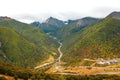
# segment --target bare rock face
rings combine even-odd
[[[84,26],[84,21],[83,20],[79,20],[76,24],[77,28],[79,26]]]
[[[77,23],[76,24],[77,27],[82,27],[90,25],[95,23],[101,19],[89,17],[84,17],[86,18],[79,19]]]
[[[120,19],[120,12],[113,12],[106,17],[107,18],[113,18]]]

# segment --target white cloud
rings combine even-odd
[[[113,11],[120,11],[120,4],[119,6],[120,0],[0,0],[1,5],[0,6],[0,11],[1,9],[0,16],[9,16],[19,20],[27,22],[31,22],[35,20],[43,21],[47,18],[51,16],[64,20],[70,19],[74,19],[83,17],[87,16],[100,17],[104,17],[108,14]]]

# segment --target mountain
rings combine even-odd
[[[32,25],[39,28],[41,25],[41,23],[37,21],[34,22],[30,24]]]
[[[81,27],[88,26],[95,23],[101,19],[89,17],[84,17],[86,18],[79,19],[76,24],[77,27]]]
[[[53,25],[57,27],[60,27],[64,25],[64,22],[61,20],[56,19],[56,18],[51,17],[49,18],[45,21],[46,24]]]
[[[113,18],[120,19],[120,12],[113,12],[106,17],[108,18]]]
[[[9,20],[3,19],[1,20],[0,21],[1,31],[0,38],[1,36],[0,42],[1,40],[0,44],[2,45],[4,41],[5,42],[1,49],[1,54],[6,54],[6,56],[7,56],[9,60],[5,62],[11,62],[13,64],[18,65],[16,66],[27,67],[36,66],[37,64],[42,62],[47,59],[51,56],[55,57],[56,56],[52,54],[55,53],[57,53],[57,49],[58,45],[57,41],[51,38],[42,32],[41,30],[34,27],[28,24],[23,23],[15,20],[13,19]],[[6,61],[2,58],[1,59],[2,61]]]
[[[6,16],[5,17],[1,16],[0,19],[0,20],[4,20],[8,21],[11,20],[15,20],[11,18]]]
[[[84,59],[86,58],[91,59],[95,59],[102,58],[107,59],[118,58],[120,57],[119,52],[120,54],[120,20],[118,18],[112,17],[106,17],[106,18],[101,20],[94,24],[86,27],[84,28],[80,31],[70,36],[65,39],[64,39],[63,43],[64,45],[63,49],[64,53],[63,57],[63,61],[67,62],[70,65],[82,65],[87,64],[89,63],[84,63]]]
[[[66,23],[64,24],[70,24],[77,21],[78,20],[69,20],[64,22]]]
[[[88,26],[94,24],[100,20],[101,20],[101,19],[89,17],[86,17],[84,18],[72,21],[69,22],[68,20],[69,23],[61,28],[61,30],[60,28],[56,34],[59,39],[64,40],[64,39],[67,40],[65,39],[72,35],[76,33],[81,31],[83,28]]]
[[[51,35],[55,35],[57,31],[58,29],[59,31],[59,28],[65,25],[64,21],[56,19],[56,18],[51,17],[49,18],[44,22],[43,23],[35,22],[31,23],[32,25],[38,27],[44,31],[46,33],[47,33]]]
[[[5,27],[1,27],[0,25],[0,40],[1,44],[0,49],[0,53],[1,57],[0,55],[0,60],[6,63],[8,62],[15,65],[21,66],[24,67],[22,66],[27,66],[29,65],[30,67],[31,63],[32,63],[35,61],[36,61],[34,57],[33,59],[33,56],[37,58],[37,56],[43,57],[41,56],[42,52],[39,51],[38,53],[37,50],[38,49],[36,45],[28,41],[20,35],[13,30],[9,28]],[[32,62],[28,64],[29,61]],[[40,59],[39,57],[38,59]]]

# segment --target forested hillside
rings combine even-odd
[[[57,41],[51,38],[44,33],[39,29],[36,28],[30,25],[16,21],[17,20],[9,19],[11,20],[2,19],[1,21],[0,19],[1,32],[0,36],[1,40],[0,38],[1,44],[1,53],[2,57],[1,60],[3,61],[12,63],[18,66],[26,67],[30,66],[28,67],[32,66],[32,67],[36,65],[36,64],[41,62],[49,58],[50,55],[54,56],[53,57],[57,56],[57,45],[58,45]],[[53,55],[53,53],[56,53],[56,55]],[[5,60],[5,54],[7,58]]]
[[[120,57],[119,53],[120,47],[120,20],[113,18],[106,18],[93,25],[89,26],[85,28],[81,31],[77,33],[76,34],[69,37],[63,42],[64,46],[64,48],[63,49],[65,54],[64,55],[63,60],[67,62],[69,62],[69,64],[74,63],[80,64],[78,63],[80,63],[82,59],[87,58],[95,59],[96,58],[111,58]]]

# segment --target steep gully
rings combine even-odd
[[[59,66],[60,62],[61,64],[61,59],[63,55],[62,50],[61,52],[61,47],[64,45],[59,41],[58,40],[59,45],[58,49],[57,49],[59,53],[59,56],[56,60],[56,62],[49,62],[38,66],[34,67],[34,69],[38,69],[43,67],[48,66],[54,63],[55,66],[56,64],[56,67]],[[56,39],[55,37],[54,39]],[[50,37],[51,37],[51,36],[50,35]]]

